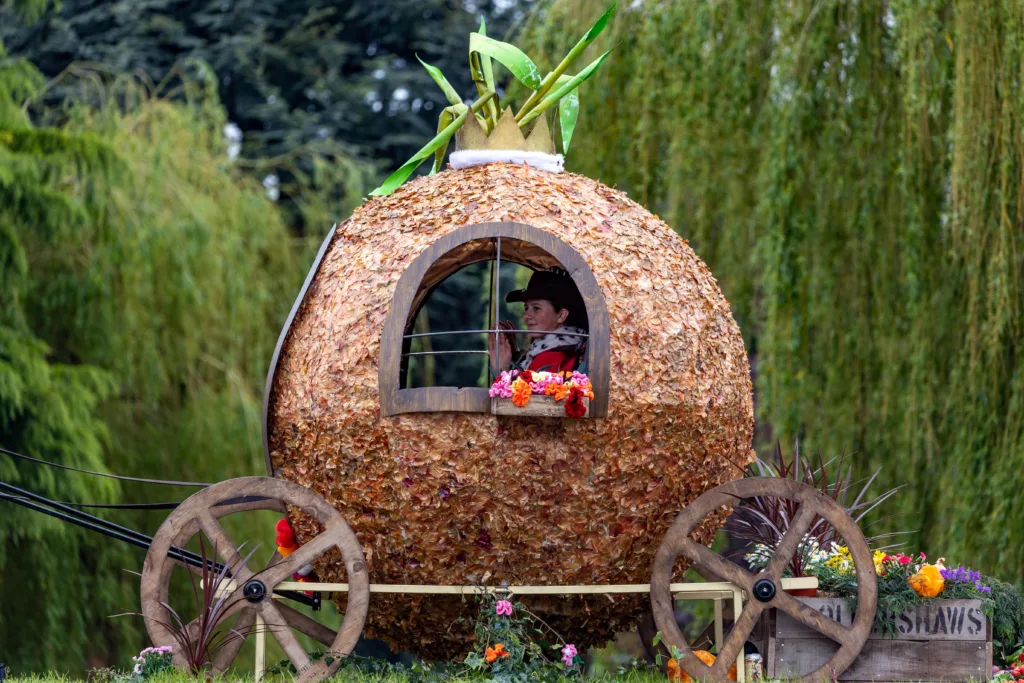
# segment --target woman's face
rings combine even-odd
[[[525,301],[524,322],[528,330],[539,332],[555,330],[562,325],[568,316],[568,311],[564,309],[556,310],[550,301],[541,299]],[[531,334],[531,339],[543,335]]]

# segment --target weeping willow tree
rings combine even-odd
[[[1024,512],[1024,298],[1021,291],[1024,206],[1024,59],[1024,5],[1018,2],[910,0],[874,3],[821,0],[730,2],[641,0],[624,11],[596,51],[619,42],[583,103],[571,163],[573,169],[618,185],[676,227],[711,266],[733,306],[753,359],[761,440],[800,438],[801,446],[832,454],[852,450],[862,473],[881,466],[886,481],[907,486],[889,512],[903,515],[881,524],[919,531],[911,544],[1019,583],[1024,577],[1024,545],[1018,540]],[[550,57],[602,1],[553,0],[534,16],[521,43],[539,59]]]
[[[45,83],[32,64],[0,53],[0,446],[75,467],[148,477],[210,481],[263,472],[258,408],[269,355],[314,246],[292,237],[277,206],[229,159],[214,77],[201,63],[185,65],[160,86],[94,69],[73,69],[61,76],[92,84],[88,104],[70,101],[58,108],[36,108]],[[140,569],[144,553],[0,500],[0,638],[4,661],[20,672],[54,669],[82,673],[89,665],[129,665],[129,656],[144,645],[141,619],[110,620],[109,615],[139,609],[137,578],[123,571]],[[42,468],[0,455],[0,479],[58,500],[95,503],[183,500],[192,490],[117,485],[108,480]],[[338,155],[317,154],[301,206],[307,218],[329,229],[328,206],[345,213],[345,199],[336,189],[342,179],[354,202],[369,167]],[[100,512],[125,526],[152,534],[166,513]],[[241,535],[271,546],[271,525]],[[19,2],[20,9],[39,10],[33,3]]]

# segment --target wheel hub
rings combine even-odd
[[[762,602],[769,602],[776,596],[776,587],[773,581],[764,577],[755,582],[753,588],[753,593],[755,598]]]
[[[246,583],[243,589],[243,594],[250,603],[259,603],[267,596],[267,590],[265,584],[259,580],[253,579]]]

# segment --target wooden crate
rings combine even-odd
[[[556,401],[551,395],[531,395],[527,404],[521,407],[517,406],[509,399],[496,397],[491,399],[492,414],[505,416],[534,417],[555,417],[566,418],[564,401]],[[583,417],[589,416],[590,399],[582,398],[587,410]]]
[[[991,622],[984,616],[980,600],[935,600],[896,616],[897,632],[894,637],[881,632],[877,623],[857,658],[837,679],[843,681],[982,681],[991,678],[992,659]],[[838,649],[838,644],[782,612],[772,609],[764,613],[755,635],[755,643],[761,652],[767,677],[777,679],[798,678],[820,668]],[[844,599],[826,598],[798,598],[803,602],[845,626],[852,626],[853,617]]]

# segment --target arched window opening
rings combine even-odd
[[[524,368],[588,372],[594,385],[595,397],[589,416],[602,417],[607,411],[608,358],[607,311],[593,275],[575,250],[549,234],[526,225],[511,223],[470,225],[440,239],[414,261],[399,282],[382,337],[380,373],[382,415],[436,411],[491,412],[488,389],[501,369]],[[511,323],[496,332],[495,321]]]

